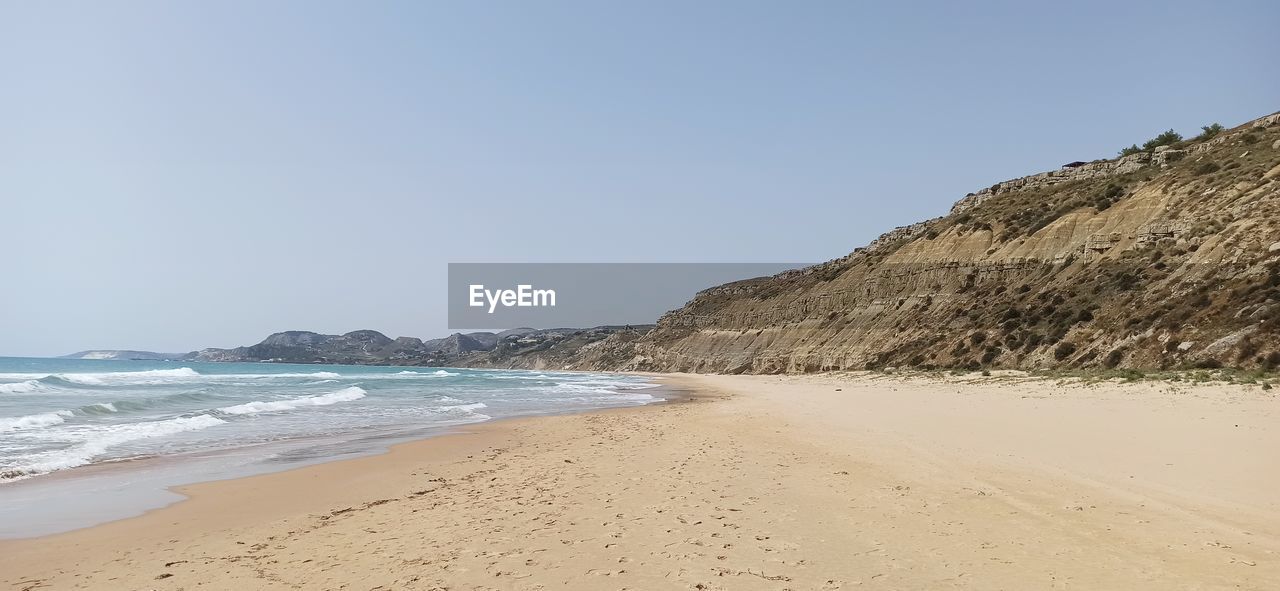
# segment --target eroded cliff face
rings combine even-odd
[[[1221,365],[1251,368],[1280,366],[1280,115],[1270,115],[1199,142],[1192,141],[1116,159],[1087,163],[997,184],[962,198],[947,216],[894,230],[844,258],[769,278],[739,282],[705,290],[683,308],[663,316],[655,330],[635,343],[635,355],[620,368],[669,371],[773,373],[895,366],[934,367],[1121,367],[1160,368]]]

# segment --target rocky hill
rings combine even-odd
[[[226,362],[322,363],[329,364],[473,367],[584,369],[619,366],[632,358],[631,344],[653,327],[608,326],[585,329],[514,329],[497,333],[489,332],[456,333],[447,337],[425,341],[410,337],[390,338],[377,331],[361,330],[339,335],[327,335],[306,331],[289,331],[272,334],[258,344],[227,349],[208,348],[179,357],[195,361]]]
[[[472,354],[442,365],[451,365],[457,367],[480,367],[520,369],[612,370],[626,366],[634,360],[634,344],[652,329],[653,325],[635,326],[606,326],[587,329],[554,329],[529,331],[520,336],[503,336],[491,350]]]
[[[368,330],[359,330],[340,335],[327,335],[306,331],[289,331],[272,334],[258,344],[227,349],[210,348],[191,353],[185,358],[197,361],[232,362],[261,361],[295,363],[376,364],[392,365],[406,363],[423,358],[428,352],[422,340],[410,337],[390,338],[376,331]]]
[[[687,305],[660,318],[656,329],[634,343],[633,357],[615,368],[699,372],[798,372],[876,367],[1139,368],[1217,367],[1274,368],[1280,365],[1280,117],[1277,113],[1228,130],[1214,125],[1189,141],[1168,132],[1113,159],[1069,163],[1061,169],[999,183],[961,198],[946,216],[897,229],[840,259],[769,278],[737,282],[705,290]]]

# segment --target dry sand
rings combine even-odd
[[[795,589],[1280,589],[1280,434],[1275,423],[1278,398],[1255,387],[1148,384],[1069,385],[1024,380],[932,380],[847,375],[804,377],[671,376],[704,394],[691,401],[635,409],[501,422],[468,433],[401,445],[388,454],[185,488],[190,500],[131,519],[46,538],[0,543],[0,584],[14,588],[171,589]]]

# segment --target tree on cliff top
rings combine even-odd
[[[1225,130],[1224,126],[1218,123],[1214,123],[1210,125],[1202,127],[1202,133],[1193,139],[1197,141],[1202,141],[1210,139],[1221,133],[1221,132]]]
[[[1142,146],[1144,150],[1152,150],[1157,147],[1176,143],[1182,140],[1182,136],[1172,129],[1166,131],[1146,142]]]

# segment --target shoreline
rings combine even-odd
[[[1194,584],[1207,589],[1266,589],[1280,581],[1280,506],[1272,493],[1280,478],[1260,468],[1278,465],[1275,397],[1226,386],[1072,385],[1020,380],[1002,384],[842,375],[794,376],[698,376],[663,374],[658,382],[691,391],[681,402],[492,421],[457,433],[397,444],[383,454],[345,459],[269,474],[179,487],[190,499],[136,517],[52,536],[0,542],[1,580],[15,586],[205,588],[371,587],[532,589],[553,585],[572,589],[623,588],[778,589],[1055,587],[1158,589]]]
[[[19,497],[39,495],[44,490],[60,496],[77,496],[66,487],[81,485],[116,496],[111,505],[89,508],[73,507],[81,513],[99,511],[111,515],[105,518],[91,517],[68,519],[58,514],[64,525],[52,525],[30,535],[0,535],[0,549],[7,542],[34,540],[83,530],[141,517],[188,501],[192,495],[188,490],[209,483],[233,481],[293,471],[330,463],[353,461],[387,454],[395,447],[451,436],[472,434],[485,427],[511,421],[651,406],[687,400],[692,393],[662,382],[661,377],[649,376],[655,386],[651,392],[663,400],[638,406],[623,406],[500,417],[483,421],[393,434],[372,433],[345,441],[353,449],[334,455],[316,456],[271,466],[271,460],[219,465],[219,459],[236,457],[252,450],[271,449],[276,453],[294,451],[308,446],[332,443],[334,436],[315,435],[273,442],[262,442],[207,451],[193,451],[172,455],[154,455],[117,459],[89,464],[0,485],[13,488],[5,492]],[[133,484],[139,481],[152,481],[149,485],[133,486],[133,490],[121,490],[121,481]],[[615,372],[581,372],[594,374],[621,373]]]

